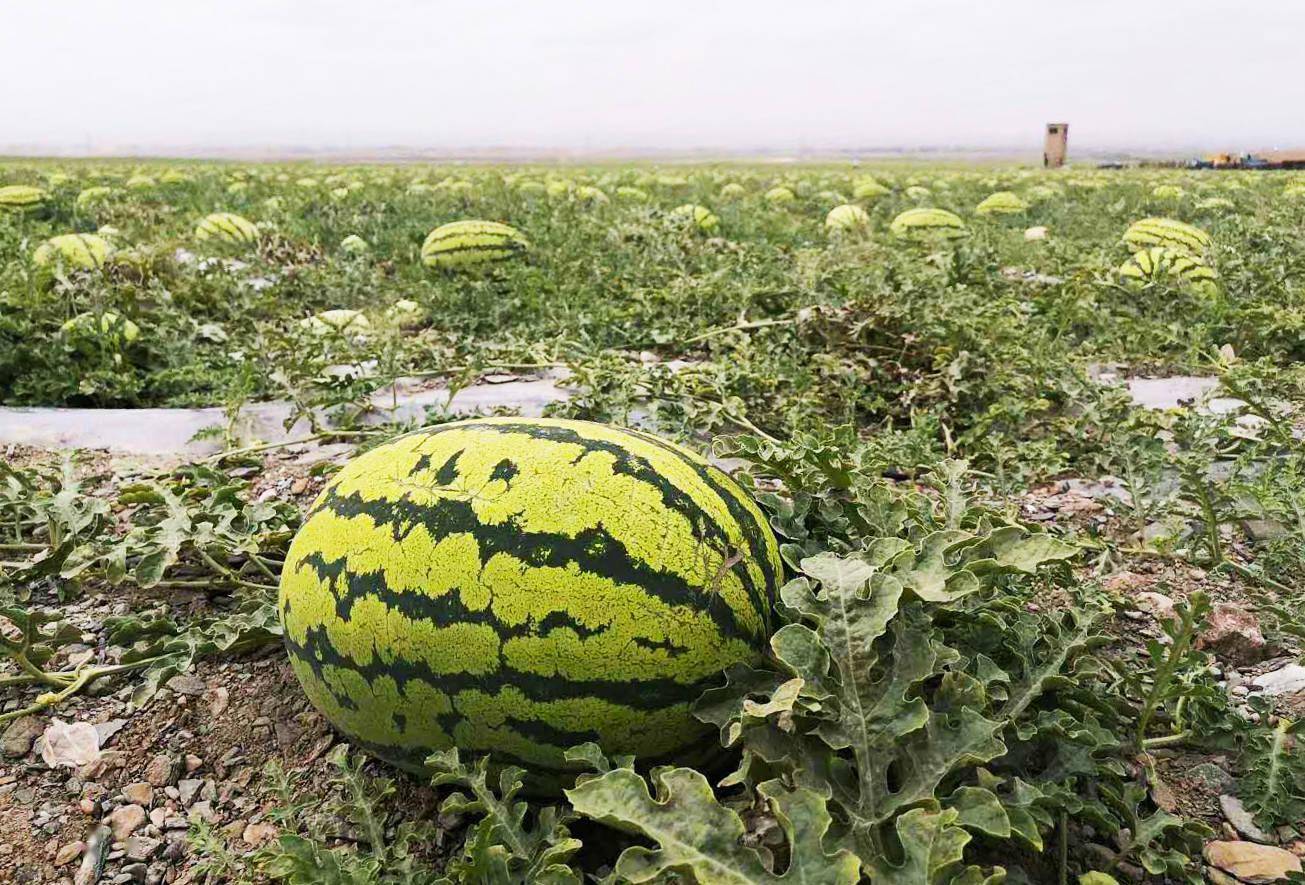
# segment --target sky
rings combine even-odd
[[[489,148],[601,150],[800,150],[948,146],[1039,151],[1044,122],[1068,120],[1072,150],[1305,147],[1305,2],[1266,0],[1249,9],[1221,0],[894,0],[552,0],[425,2],[406,0],[63,0],[57,3],[4,0],[0,13],[0,148],[55,152],[302,147],[353,150],[391,146],[446,150]]]

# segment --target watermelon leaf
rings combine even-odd
[[[427,764],[438,770],[433,780],[434,785],[456,785],[466,791],[451,792],[440,808],[445,813],[484,815],[470,831],[461,856],[450,863],[449,873],[460,881],[479,882],[542,882],[557,885],[580,885],[580,877],[569,865],[569,860],[582,846],[580,840],[571,837],[567,826],[576,816],[550,805],[537,810],[532,827],[527,821],[528,802],[517,798],[522,786],[523,769],[507,766],[499,770],[497,792],[492,785],[489,757],[482,757],[471,763],[462,761],[457,748],[428,756]]]
[[[746,830],[738,814],[718,803],[705,777],[690,768],[676,768],[654,771],[656,799],[650,794],[647,782],[634,771],[620,768],[584,782],[565,792],[578,812],[620,830],[647,837],[657,844],[657,850],[636,846],[625,850],[617,861],[616,874],[635,883],[659,881],[669,873],[692,874],[698,881],[722,883],[773,883],[794,882],[851,885],[859,880],[860,863],[852,853],[842,847],[830,853],[823,844],[831,822],[825,799],[810,789],[787,790],[779,781],[768,781],[757,788],[788,840],[790,861],[784,873],[773,872],[758,851],[739,843]]]
[[[896,864],[884,856],[876,857],[872,865],[873,881],[878,885],[944,885],[953,881],[952,875],[962,861],[965,846],[971,838],[958,824],[958,814],[955,810],[933,811],[918,808],[907,812],[897,819],[895,828],[904,858]]]

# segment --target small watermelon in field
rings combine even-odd
[[[567,771],[565,748],[595,740],[607,754],[634,754],[646,761],[691,759],[714,743],[715,730],[694,718],[690,707],[730,664],[759,662],[765,652],[782,565],[764,514],[731,478],[701,457],[652,435],[583,421],[489,417],[454,423],[401,436],[358,457],[337,473],[312,505],[287,554],[279,595],[280,615],[292,667],[311,701],[349,740],[398,765],[418,771],[429,753],[452,747],[524,766],[546,783]]]
[[[49,267],[59,265],[72,269],[97,269],[102,267],[112,250],[110,244],[100,236],[93,234],[81,234],[73,233],[53,237],[41,244],[33,254],[33,262],[40,267]]]
[[[350,255],[358,256],[367,254],[370,250],[370,246],[365,239],[357,235],[349,235],[342,240],[339,247],[341,252]]]
[[[720,190],[719,195],[721,199],[728,201],[743,198],[746,194],[746,189],[740,184],[735,182],[731,182],[724,185]]]
[[[592,205],[600,205],[608,203],[610,200],[606,193],[597,187],[586,185],[578,186],[573,194],[575,201]]]
[[[863,231],[869,226],[870,220],[869,216],[864,209],[852,204],[844,204],[830,210],[826,217],[825,224],[826,228],[833,232],[848,232]]]
[[[705,232],[713,232],[719,227],[719,218],[708,208],[700,205],[692,204],[687,204],[674,208],[668,213],[667,218],[674,227],[692,227]]]
[[[949,211],[935,208],[918,208],[903,211],[891,222],[890,229],[895,235],[910,237],[953,237],[963,235],[965,227],[961,218]]]
[[[1189,224],[1169,218],[1152,217],[1142,219],[1131,224],[1123,236],[1123,243],[1134,252],[1154,246],[1162,246],[1172,251],[1202,257],[1209,249],[1212,243],[1209,234]]]
[[[75,200],[75,209],[82,210],[92,208],[103,204],[111,199],[114,193],[112,188],[105,186],[93,186],[80,191]]]
[[[370,323],[367,318],[361,311],[341,308],[321,312],[313,316],[302,319],[299,325],[315,334],[322,335],[333,332],[342,333],[347,332],[356,336],[365,336],[370,330]]]
[[[528,251],[530,244],[521,233],[509,225],[493,221],[463,220],[442,225],[431,232],[426,238],[421,248],[421,260],[428,267],[449,270],[477,269],[513,258]]]
[[[617,197],[624,202],[641,203],[646,203],[650,201],[650,196],[647,191],[640,188],[629,186],[622,186],[617,188],[615,192]]]
[[[0,187],[0,211],[6,211],[16,213],[32,212],[41,208],[48,198],[47,192],[39,187],[24,185],[10,185]]]
[[[112,311],[106,311],[97,318],[94,313],[88,312],[80,314],[65,322],[60,329],[60,336],[68,350],[89,353],[107,344],[116,350],[122,350],[139,338],[140,330],[136,323]],[[121,356],[115,353],[115,361],[121,361]]]
[[[1007,215],[1023,213],[1029,209],[1029,204],[1014,193],[1009,191],[999,191],[992,194],[979,203],[975,208],[976,215]]]
[[[854,185],[852,195],[855,200],[873,200],[891,193],[890,189],[872,177],[858,179]]]
[[[205,241],[215,241],[233,245],[246,246],[254,244],[258,237],[258,229],[256,225],[239,215],[228,212],[219,212],[208,215],[200,221],[196,228],[195,235],[197,239]]]
[[[764,200],[773,205],[782,205],[791,203],[796,200],[796,196],[790,188],[783,186],[776,186],[767,191],[763,196]]]

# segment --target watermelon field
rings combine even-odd
[[[793,883],[937,885],[1305,882],[1305,448],[1305,174],[1031,167],[934,162],[525,165],[357,165],[15,160],[0,162],[0,882],[145,883]]]

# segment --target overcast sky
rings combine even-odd
[[[953,145],[1039,148],[1043,122],[1069,120],[1072,146],[1092,148],[1305,146],[1305,1],[1267,0],[1249,7],[1218,0],[893,0],[520,0],[436,2],[432,0],[0,0],[0,145],[70,150],[128,145],[164,151],[171,146],[249,147],[298,145],[354,149],[394,144],[443,149],[495,146],[556,148],[796,148]]]

